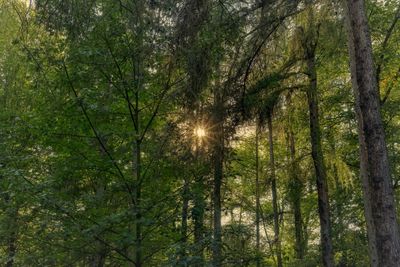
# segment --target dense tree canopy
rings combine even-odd
[[[396,0],[244,0],[0,0],[0,266],[8,266],[275,266],[370,266],[389,267],[400,266],[400,238],[397,217],[400,210],[400,55],[400,2]]]

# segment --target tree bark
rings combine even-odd
[[[192,216],[194,221],[194,243],[195,245],[193,254],[199,259],[192,265],[198,267],[204,266],[204,211],[205,207],[204,192],[204,184],[203,177],[201,174],[198,178],[197,176],[194,189],[194,204],[192,212]]]
[[[205,189],[203,172],[201,169],[204,162],[202,161],[203,157],[202,148],[197,139],[196,140],[195,163],[195,168],[196,172],[194,179],[195,179],[193,189],[192,191],[193,199],[192,217],[194,222],[194,238],[193,255],[197,258],[193,264],[194,267],[199,267],[204,266],[204,219],[205,205],[206,207],[204,192],[205,194]],[[194,120],[194,115],[192,119]]]
[[[13,267],[14,265],[14,256],[15,258],[17,248],[16,247],[16,233],[13,231],[14,232],[10,233],[10,236],[8,240],[7,252],[7,256],[8,258],[6,263],[6,267]]]
[[[133,129],[134,127],[132,144],[133,148],[132,151],[134,195],[134,209],[135,245],[134,253],[135,255],[135,267],[142,267],[142,215],[141,203],[142,197],[141,155],[142,145],[142,135],[146,134],[142,130],[140,114],[141,110],[139,102],[144,82],[144,63],[145,55],[143,54],[144,46],[144,20],[143,15],[145,12],[145,1],[141,0],[135,0],[130,3],[131,10],[135,11],[129,16],[130,27],[136,38],[137,44],[133,50],[131,56],[133,84],[132,91],[134,95],[134,107],[130,110],[133,122]],[[130,105],[129,101],[130,101],[128,96],[128,106]]]
[[[14,260],[17,250],[17,244],[16,246],[17,238],[17,226],[18,210],[14,205],[13,201],[12,201],[10,196],[6,191],[4,199],[7,206],[6,210],[6,214],[8,222],[8,227],[7,227],[9,231],[7,239],[7,256],[6,267],[13,267],[15,262]]]
[[[255,160],[256,160],[255,164],[256,172],[256,252],[257,250],[256,266],[259,267],[261,266],[261,261],[260,240],[260,193],[259,172],[259,141],[260,125],[259,121],[257,121],[256,128],[256,156]]]
[[[94,255],[93,256],[90,262],[90,267],[103,267],[105,264],[107,251],[106,250],[102,244],[96,243],[96,254]]]
[[[304,255],[305,247],[303,235],[303,226],[301,208],[301,198],[303,190],[303,184],[299,177],[298,172],[299,169],[296,160],[296,151],[294,134],[292,129],[290,125],[288,131],[288,136],[290,156],[290,165],[289,169],[290,181],[290,193],[294,217],[295,239],[295,243],[296,259],[303,259]]]
[[[182,192],[182,204],[181,225],[181,246],[180,257],[179,262],[185,261],[186,255],[188,227],[188,220],[189,200],[189,182],[187,178],[185,178],[183,187]],[[182,264],[182,266],[187,266],[184,264]]]
[[[142,190],[141,181],[141,145],[138,139],[136,142],[135,165],[135,203],[136,207],[135,208],[135,214],[136,212],[135,219],[136,219],[135,224],[135,259],[136,267],[142,267],[142,225],[141,218],[142,220],[141,205],[141,194]]]
[[[365,9],[365,4],[363,0],[345,0],[345,6],[347,21],[349,50],[352,85],[355,98],[355,107],[358,123],[360,150],[360,171],[363,188],[365,214],[368,234],[371,265],[375,267],[400,266],[400,243],[393,188],[383,125],[380,111],[379,94],[374,67],[370,34]]]
[[[320,225],[322,256],[323,265],[327,267],[334,267],[333,253],[333,249],[331,233],[331,225],[327,177],[322,148],[321,139],[321,132],[319,122],[319,112],[317,90],[317,77],[315,61],[315,46],[308,44],[306,51],[306,56],[307,72],[310,82],[307,92],[307,96],[309,108],[311,145],[312,155],[316,177],[318,196],[318,205],[320,221]]]
[[[214,214],[213,219],[214,227],[213,231],[212,258],[213,266],[218,267],[222,266],[222,236],[221,213],[221,188],[223,176],[223,165],[224,143],[224,130],[223,126],[224,116],[224,111],[222,98],[222,94],[216,89],[214,93],[214,115],[213,113],[214,120],[213,127],[215,128],[213,136],[214,136],[213,153],[214,175],[213,203]]]
[[[94,192],[94,196],[96,200],[96,204],[100,207],[107,207],[107,201],[105,197],[106,190],[107,186],[107,178],[103,175],[101,171],[97,171],[98,178],[93,181]],[[104,267],[106,260],[108,251],[107,250],[107,246],[96,239],[94,242],[95,252],[91,258],[90,265],[92,267]],[[99,141],[104,145],[104,147],[108,147],[108,139],[103,136],[101,132],[99,132],[99,140],[94,140],[93,141],[94,148],[99,151],[99,156],[103,159],[108,159],[107,153],[105,149],[100,145],[99,146]],[[105,106],[110,104],[110,99],[108,94],[102,99],[101,104]],[[102,216],[106,216],[103,213]]]
[[[281,243],[280,236],[279,219],[279,215],[277,194],[275,167],[274,150],[272,120],[272,115],[273,114],[269,113],[267,118],[268,130],[269,151],[270,159],[271,184],[272,195],[273,207],[274,229],[274,241],[276,249],[277,263],[278,267],[282,267],[282,258]]]

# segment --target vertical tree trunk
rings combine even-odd
[[[94,192],[94,196],[96,200],[96,205],[100,207],[107,207],[107,201],[105,197],[106,187],[107,183],[107,179],[101,171],[97,171],[98,178],[93,181]],[[104,267],[107,255],[107,246],[96,239],[94,242],[95,252],[90,260],[90,267]],[[108,147],[108,139],[104,137],[102,133],[99,130],[99,140],[94,140],[93,147],[99,151],[99,156],[103,159],[108,159],[107,153],[105,149],[100,144],[99,146],[99,141],[104,145],[104,147]],[[100,104],[106,106],[110,104],[110,100],[109,95],[105,95]],[[103,213],[102,216],[106,216]]]
[[[193,264],[194,267],[199,267],[204,266],[204,214],[205,206],[204,193],[205,189],[203,171],[201,170],[203,162],[202,159],[202,147],[198,144],[199,140],[196,138],[195,165],[195,169],[201,173],[196,172],[194,184],[192,191],[193,199],[192,217],[194,222],[194,239],[193,254],[197,259]]]
[[[380,111],[379,95],[374,67],[372,52],[372,47],[367,19],[365,11],[365,4],[363,0],[345,0],[345,8],[347,15],[349,49],[352,83],[355,99],[355,106],[358,122],[360,150],[360,171],[363,187],[365,214],[367,225],[371,263],[372,266],[384,267],[389,266],[400,266],[400,243],[394,196],[384,131]]]
[[[213,125],[214,129],[213,159],[214,169],[214,178],[213,201],[214,216],[213,217],[214,229],[213,233],[212,256],[213,266],[218,267],[222,266],[222,237],[221,214],[221,188],[223,176],[223,165],[224,143],[224,128],[223,130],[224,111],[222,98],[222,94],[215,88],[214,99],[214,108],[213,113],[214,121]]]
[[[205,208],[204,191],[204,187],[203,176],[201,175],[196,178],[195,186],[193,190],[194,198],[194,204],[192,212],[192,216],[194,221],[194,250],[193,255],[198,258],[193,266],[198,267],[204,266],[204,212]]]
[[[135,99],[134,117],[135,123],[134,127],[135,129],[134,134],[135,136],[133,154],[133,171],[135,190],[134,192],[135,204],[134,210],[135,214],[135,267],[142,267],[142,213],[141,209],[142,189],[141,164],[141,132],[140,113],[140,109],[139,102],[140,92],[142,88],[143,68],[139,58],[135,63],[134,69],[135,74],[136,87],[134,91]],[[139,34],[141,42],[142,41],[142,36]]]
[[[7,252],[7,256],[8,258],[6,263],[6,267],[13,267],[14,265],[14,256],[15,258],[17,248],[16,247],[16,235],[15,231],[12,231],[8,240]]]
[[[143,54],[144,46],[144,20],[143,15],[145,12],[145,1],[141,0],[135,0],[130,3],[131,10],[135,12],[129,15],[130,27],[136,38],[137,44],[133,50],[131,55],[133,79],[134,83],[133,85],[134,103],[133,114],[134,126],[133,136],[136,136],[133,140],[133,172],[134,194],[135,205],[134,209],[135,219],[135,267],[142,267],[142,212],[141,208],[142,192],[141,161],[141,156],[142,142],[141,137],[142,133],[140,119],[140,112],[141,110],[139,104],[140,94],[143,88],[144,78],[144,62],[145,55]]]
[[[299,177],[298,171],[299,169],[296,160],[296,152],[294,134],[290,125],[288,131],[288,136],[290,156],[290,165],[289,169],[290,181],[290,195],[294,216],[295,239],[295,243],[296,259],[304,259],[305,244],[304,244],[302,219],[301,206],[301,198],[303,190],[303,184]]]
[[[189,199],[189,182],[187,178],[185,178],[183,187],[182,192],[182,204],[181,225],[181,235],[180,262],[185,261],[186,255],[188,227],[188,219]],[[183,263],[182,266],[186,266]]]
[[[257,267],[260,267],[261,261],[260,240],[260,193],[259,172],[259,142],[260,124],[258,120],[257,119],[256,128],[256,154],[255,162],[256,174],[256,226],[256,249],[257,253],[256,264]]]
[[[104,245],[96,243],[97,251],[96,254],[91,257],[90,266],[91,267],[102,267],[105,265],[106,255],[106,248],[105,250]]]
[[[136,87],[134,92],[135,96],[135,103],[134,114],[135,126],[134,124],[135,131],[134,133],[135,135],[133,157],[133,164],[135,192],[135,256],[135,267],[142,267],[142,213],[141,209],[142,189],[141,164],[141,134],[140,111],[139,102],[140,92],[142,88],[143,69],[142,64],[139,57],[135,63],[135,67],[134,67],[136,75],[135,74]],[[142,43],[142,35],[138,34]]]
[[[17,243],[17,226],[18,210],[14,205],[13,201],[11,200],[10,196],[6,191],[4,199],[8,207],[6,208],[6,212],[8,224],[7,231],[8,229],[7,246],[7,256],[6,267],[13,267],[14,265],[14,258],[16,254],[17,250],[16,241]]]
[[[322,149],[321,138],[321,132],[319,122],[319,112],[317,90],[317,77],[315,61],[315,47],[313,44],[311,49],[306,49],[306,57],[307,71],[310,82],[307,92],[307,96],[309,108],[311,142],[312,156],[315,169],[316,179],[318,194],[318,204],[320,221],[322,256],[323,265],[327,267],[334,267],[333,253],[333,249],[331,233],[331,226],[330,213],[328,189],[326,171]]]
[[[135,206],[136,204],[135,213],[136,211],[135,220],[136,218],[135,227],[135,259],[136,267],[142,267],[142,225],[141,218],[142,220],[141,205],[141,193],[142,189],[141,182],[141,145],[139,140],[136,141],[135,168],[135,196]]]
[[[279,214],[277,196],[276,178],[275,169],[274,150],[272,126],[272,115],[270,112],[267,119],[268,127],[269,150],[270,160],[271,181],[272,199],[273,203],[274,231],[274,239],[276,249],[277,263],[278,267],[282,267],[282,261],[281,242],[280,238],[279,219]]]

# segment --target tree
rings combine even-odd
[[[309,80],[309,86],[306,92],[309,109],[310,136],[311,144],[311,150],[315,171],[318,195],[318,202],[321,231],[322,261],[324,266],[334,266],[330,211],[328,188],[325,162],[322,147],[319,111],[317,84],[316,55],[316,50],[319,36],[319,25],[315,25],[314,20],[314,12],[310,3],[308,3],[306,16],[307,30],[299,28],[302,43],[302,50],[304,53],[304,59],[306,66],[306,74]]]
[[[364,1],[349,1],[345,1],[345,7],[347,19],[351,76],[355,100],[355,106],[358,122],[358,129],[360,149],[360,170],[363,187],[366,223],[367,221],[370,253],[372,266],[397,266],[400,261],[400,240],[393,189],[385,138],[385,134],[380,112],[380,101],[372,53],[372,47]]]

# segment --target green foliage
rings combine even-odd
[[[221,126],[223,130],[224,170],[222,188],[222,234],[223,266],[256,266],[257,260],[263,266],[276,266],[276,243],[274,233],[266,118],[272,118],[280,232],[284,266],[322,266],[320,260],[318,204],[309,136],[308,108],[304,89],[307,85],[302,42],[307,38],[297,26],[306,27],[307,10],[313,9],[318,26],[310,30],[315,39],[322,145],[328,173],[335,261],[338,266],[365,266],[369,264],[361,182],[359,178],[358,142],[348,66],[346,40],[341,9],[334,3],[321,2],[310,5],[305,9],[295,1],[271,1],[257,5],[231,0],[218,1],[208,0],[185,1],[37,0],[30,6],[23,1],[0,1],[0,171],[0,266],[133,266],[137,260],[136,251],[142,252],[142,266],[210,266],[212,261],[213,217],[214,132]],[[399,28],[397,22],[388,36],[388,30],[394,21],[398,1],[368,1],[376,66],[380,68],[380,89],[387,141],[396,192],[400,182],[399,109]],[[296,226],[300,227],[303,252],[301,259],[296,252]],[[217,112],[223,112],[224,125],[212,125]],[[256,244],[256,219],[260,216],[260,248]],[[256,168],[256,124],[260,126],[257,170]],[[195,136],[194,127],[203,127],[206,136]],[[302,218],[296,223],[296,204]],[[257,191],[261,208],[256,207]]]

